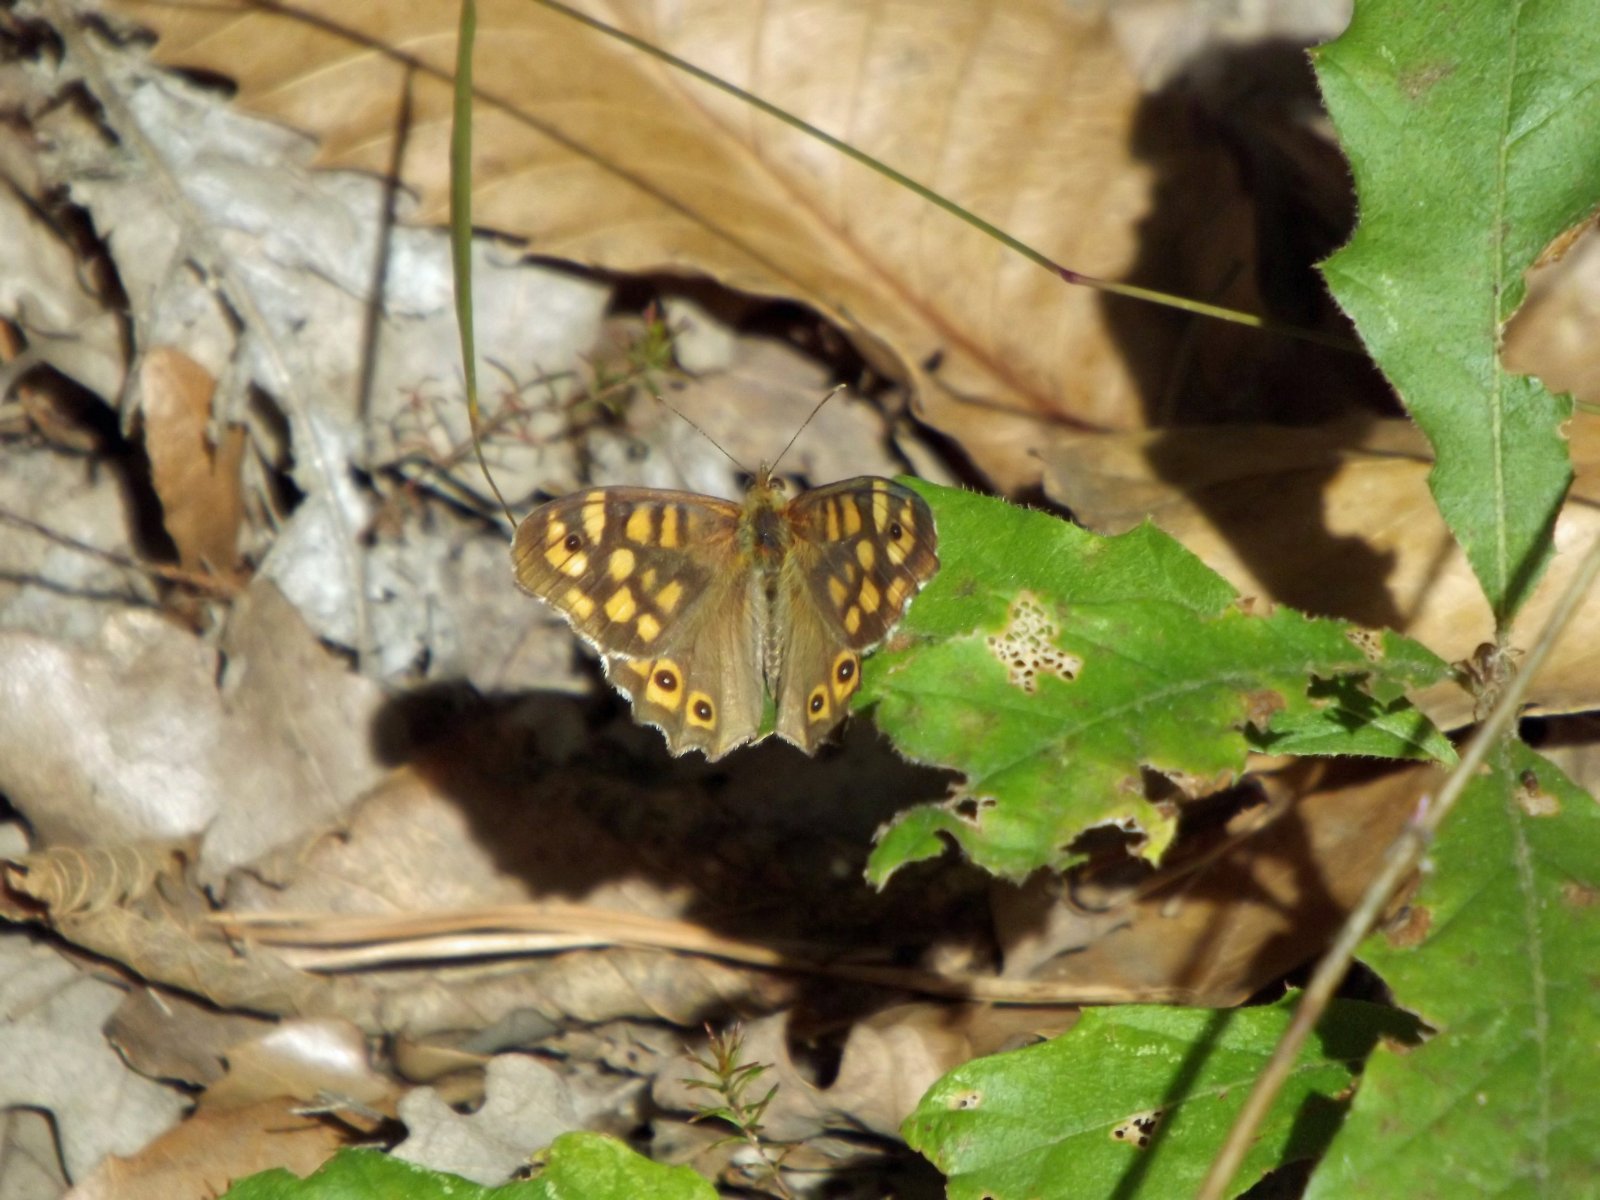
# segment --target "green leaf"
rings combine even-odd
[[[946,1075],[929,1091],[902,1129],[907,1141],[947,1174],[950,1200],[987,1196],[993,1200],[1192,1195],[1292,1015],[1292,999],[1274,1006],[1226,1011],[1136,1006],[1087,1010],[1071,1032],[1037,1046],[970,1062]],[[1342,1094],[1379,1037],[1414,1038],[1415,1025],[1401,1014],[1378,1006],[1342,1001],[1335,1003],[1304,1050],[1243,1164],[1240,1179],[1249,1184],[1277,1165],[1317,1155],[1333,1134],[1343,1110]]]
[[[1368,940],[1360,956],[1381,973],[1401,1003],[1437,1031],[1423,1046],[1398,1055],[1380,1051],[1370,1063],[1348,1121],[1313,1180],[1310,1196],[1390,1195],[1422,1200],[1432,1197],[1594,1195],[1600,1166],[1596,1132],[1600,1121],[1600,806],[1551,764],[1518,742],[1492,772],[1475,779],[1448,818],[1429,854],[1429,868],[1402,921]]]
[[[258,1174],[233,1186],[225,1195],[225,1200],[387,1200],[402,1195],[408,1200],[561,1200],[578,1195],[588,1200],[635,1200],[643,1195],[664,1200],[716,1200],[715,1188],[690,1168],[665,1166],[642,1157],[614,1138],[574,1132],[557,1138],[545,1155],[537,1178],[488,1188],[455,1175],[431,1171],[373,1150],[343,1150],[303,1181],[282,1168]]]
[[[877,705],[876,721],[905,755],[965,773],[965,792],[950,802],[913,809],[882,833],[868,872],[880,884],[899,865],[943,852],[948,836],[988,870],[1017,878],[1041,866],[1064,867],[1075,857],[1068,846],[1087,826],[1137,823],[1156,857],[1171,838],[1175,816],[1144,798],[1145,771],[1200,783],[1233,781],[1251,750],[1453,760],[1449,743],[1403,699],[1403,689],[1442,678],[1448,667],[1414,642],[1281,608],[1265,613],[1238,602],[1232,588],[1174,540],[1149,525],[1106,539],[1046,514],[953,490],[915,484],[934,508],[940,535],[941,571],[912,605],[902,631],[919,644],[869,659],[865,695]]]
[[[1558,427],[1572,412],[1569,398],[1552,396],[1534,379],[1509,374],[1498,358],[1501,328],[1525,297],[1523,276],[1543,247],[1590,214],[1600,196],[1600,31],[1593,0],[1514,3],[1415,4],[1410,0],[1363,0],[1344,36],[1314,53],[1322,90],[1354,174],[1362,219],[1353,240],[1323,266],[1329,285],[1437,453],[1429,486],[1503,625],[1518,610],[1549,561],[1551,526],[1571,478],[1567,444]]]

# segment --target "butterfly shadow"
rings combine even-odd
[[[492,902],[595,903],[693,922],[718,935],[776,947],[805,946],[826,957],[914,963],[930,945],[958,936],[986,937],[983,876],[951,861],[911,869],[880,893],[865,881],[864,870],[875,833],[896,811],[947,795],[952,776],[906,762],[861,716],[851,720],[838,743],[812,758],[772,738],[711,764],[696,752],[674,759],[656,731],[633,724],[621,699],[546,692],[483,695],[465,683],[434,685],[392,698],[375,721],[372,738],[376,755],[388,766],[407,766],[459,809],[480,849],[500,877]]]

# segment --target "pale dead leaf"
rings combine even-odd
[[[0,633],[0,787],[29,819],[44,844],[82,847],[181,837],[206,831],[202,862],[215,872],[331,821],[377,773],[367,740],[369,715],[378,698],[377,688],[332,659],[269,586],[257,585],[234,609],[226,704],[217,691],[217,656],[199,640],[149,612],[129,611],[104,622],[97,648],[78,650],[35,636]]]
[[[132,1154],[177,1121],[185,1103],[179,1094],[130,1072],[107,1043],[100,1029],[122,998],[121,989],[85,975],[48,946],[31,944],[25,935],[17,933],[0,940],[0,1109],[26,1106],[50,1113],[57,1130],[68,1177],[81,1180],[106,1154]]]
[[[271,781],[270,808],[261,808],[262,799],[239,795],[230,779],[216,781],[224,801],[202,844],[202,880],[211,881],[233,867],[336,822],[382,774],[371,746],[372,728],[383,694],[376,684],[351,671],[345,661],[322,646],[302,617],[270,582],[257,580],[234,602],[221,643],[226,662],[221,697],[230,726],[251,743],[251,775]]]
[[[180,566],[229,577],[234,572],[238,559],[237,544],[243,507],[240,470],[246,444],[243,426],[227,426],[220,444],[213,445],[209,437],[215,381],[203,366],[173,346],[156,346],[145,351],[138,372],[138,402],[153,485],[161,502],[165,527],[178,550]]]
[[[538,252],[622,271],[698,271],[745,290],[804,301],[846,327],[869,358],[918,384],[922,415],[961,442],[1003,487],[1037,476],[1027,452],[1051,426],[1137,427],[1148,381],[1137,378],[1124,353],[1132,345],[1148,364],[1171,360],[1182,323],[1161,314],[1109,307],[819,143],[538,6],[499,0],[480,6],[477,58],[475,221],[528,239]],[[1214,295],[1221,280],[1251,278],[1248,231],[1228,164],[1153,134],[1132,74],[1105,25],[1047,0],[950,1],[867,12],[849,0],[738,8],[714,3],[590,6],[600,15],[837,134],[947,194],[1072,269],[1110,278],[1130,273],[1143,245],[1161,245],[1161,256],[1139,264],[1145,282]],[[186,8],[131,2],[117,8],[160,30],[161,59],[238,79],[241,103],[319,136],[323,163],[387,171],[403,95],[410,105],[401,175],[420,197],[422,219],[443,220],[455,11],[445,7],[323,1],[307,9],[315,23],[225,4]],[[1206,204],[1167,203],[1158,228],[1149,228],[1156,174]]]
[[[0,1114],[0,1196],[8,1200],[32,1200],[36,1197],[57,1197],[65,1194],[69,1186],[61,1165],[54,1126],[46,1112],[12,1107]]]
[[[198,833],[214,818],[229,787],[243,804],[262,799],[244,768],[249,753],[229,733],[214,691],[215,656],[193,637],[150,612],[132,610],[105,621],[97,648],[79,650],[41,637],[0,632],[0,789],[27,818],[43,844],[112,845],[139,840],[176,838]]]
[[[172,1200],[177,1197],[221,1195],[236,1180],[269,1168],[282,1167],[303,1178],[320,1166],[342,1146],[346,1139],[336,1125],[294,1112],[291,1102],[274,1100],[243,1108],[199,1112],[137,1154],[109,1159],[70,1193],[68,1200]]]
[[[126,364],[117,315],[109,312],[84,282],[79,261],[61,232],[47,224],[39,208],[27,202],[10,186],[0,190],[0,316],[25,330],[31,350],[60,372],[102,396],[116,396],[122,387]],[[18,132],[8,129],[0,135],[0,149],[13,150]],[[30,168],[36,162],[30,146],[25,156]],[[32,104],[44,104],[44,97],[34,97]]]
[[[397,1158],[432,1169],[451,1172],[485,1185],[497,1185],[526,1163],[533,1151],[544,1148],[559,1135],[582,1127],[577,1104],[563,1076],[545,1063],[524,1055],[501,1055],[488,1063],[484,1105],[471,1115],[460,1114],[443,1101],[431,1087],[416,1088],[400,1100],[399,1115],[408,1127],[408,1138],[392,1151]]]
[[[106,1036],[130,1065],[147,1077],[174,1081],[197,1088],[210,1086],[226,1072],[225,1058],[231,1048],[261,1034],[273,1026],[268,1019],[239,1012],[225,1012],[192,998],[188,993],[140,988],[129,993],[105,1028]]]
[[[150,607],[157,592],[149,576],[78,547],[126,555],[129,549],[124,498],[108,472],[87,473],[66,469],[69,460],[44,447],[14,444],[6,446],[4,468],[0,473],[0,519],[11,514],[26,519],[38,528],[25,529],[9,521],[0,521],[0,627],[37,634],[69,644],[94,645],[100,641],[108,617],[125,609]],[[44,536],[39,527],[56,536]]]
[[[351,1023],[333,1018],[288,1020],[227,1048],[227,1074],[204,1092],[203,1107],[207,1109],[241,1107],[275,1097],[288,1098],[305,1104],[349,1102],[370,1109],[392,1111],[398,1090],[393,1082],[373,1069],[369,1062],[369,1046],[365,1034]]]
[[[1113,535],[1148,517],[1246,594],[1315,613],[1405,632],[1450,662],[1468,658],[1480,643],[1493,640],[1493,615],[1463,555],[1445,528],[1425,481],[1433,462],[1419,433],[1405,421],[1299,429],[1249,427],[1064,439],[1046,457],[1046,488],[1094,531]],[[1581,556],[1600,531],[1600,419],[1581,414],[1568,425],[1576,478],[1555,530],[1556,558],[1512,627],[1511,645],[1526,647],[1541,628]],[[1587,601],[1528,691],[1537,712],[1553,713],[1591,710],[1600,698],[1600,596]],[[1451,681],[1414,698],[1435,722],[1449,729],[1472,720],[1473,698]]]
[[[1004,976],[1122,988],[1124,1002],[1173,1002],[1213,1007],[1231,1007],[1316,954],[1361,896],[1392,841],[1416,809],[1417,798],[1438,783],[1438,773],[1429,767],[1409,766],[1374,773],[1362,767],[1298,795],[1283,814],[1213,859],[1188,868],[1180,862],[1137,890],[1094,897],[1092,908],[1064,898],[1059,880],[1041,875],[1021,889],[996,888],[995,920],[1005,959]],[[1283,786],[1293,793],[1322,775],[1320,764],[1292,767]],[[1238,822],[1248,829],[1260,814],[1258,810],[1242,814]]]

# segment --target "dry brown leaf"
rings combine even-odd
[[[1394,837],[1414,812],[1418,798],[1440,778],[1433,768],[1414,766],[1377,770],[1353,767],[1299,796],[1271,823],[1190,870],[1179,864],[1139,889],[1136,900],[1111,900],[1092,910],[1063,899],[1059,880],[1040,876],[1021,889],[996,889],[996,926],[1004,948],[1006,976],[1124,988],[1126,1002],[1157,1001],[1215,1007],[1233,1006],[1317,954],[1369,883]],[[1291,767],[1289,789],[1297,790],[1323,772],[1319,764]],[[1260,813],[1245,812],[1238,821],[1247,827]]]
[[[215,380],[201,364],[173,346],[156,346],[144,352],[138,373],[138,402],[153,485],[161,501],[165,528],[178,550],[180,564],[187,569],[228,576],[234,573],[238,560],[237,544],[243,509],[240,470],[247,442],[243,426],[228,426],[217,446],[209,438]]]
[[[535,252],[624,271],[703,271],[736,288],[807,302],[842,325],[877,364],[917,383],[922,416],[952,436],[1004,487],[1037,478],[1029,452],[1054,427],[1130,428],[1143,423],[1142,400],[1171,382],[1139,378],[1138,371],[1169,371],[1184,321],[1072,287],[858,164],[740,103],[536,5],[495,0],[478,7],[475,220],[528,240]],[[920,179],[1072,269],[1250,305],[1249,295],[1216,296],[1220,281],[1251,278],[1248,229],[1229,168],[1218,155],[1177,148],[1163,121],[1143,108],[1134,77],[1105,25],[1050,0],[950,0],[869,11],[850,0],[731,7],[708,0],[668,5],[619,1],[588,6],[599,17],[694,61]],[[388,171],[403,100],[410,103],[401,172],[428,220],[444,219],[455,10],[438,4],[319,0],[298,20],[255,6],[130,3],[116,7],[159,31],[161,59],[237,79],[242,103],[321,137],[324,164]]]
[[[1450,662],[1465,659],[1494,633],[1492,613],[1463,555],[1441,520],[1425,480],[1433,462],[1421,435],[1408,422],[1392,421],[1313,428],[1245,427],[1064,439],[1046,457],[1046,488],[1097,533],[1116,534],[1149,517],[1243,592],[1311,612],[1407,633]],[[1555,531],[1556,558],[1514,624],[1511,645],[1526,647],[1538,633],[1582,554],[1600,531],[1600,419],[1580,414],[1568,426],[1576,479]],[[1540,713],[1579,712],[1600,704],[1600,596],[1588,600],[1530,688],[1529,698]],[[1472,720],[1473,699],[1449,681],[1415,698],[1434,721],[1449,729]]]
[[[291,1101],[272,1100],[248,1107],[217,1111],[203,1110],[129,1157],[110,1158],[74,1189],[70,1200],[172,1200],[179,1197],[208,1197],[220,1195],[237,1179],[274,1167],[283,1167],[302,1177],[315,1171],[348,1140],[335,1124],[295,1113]]]

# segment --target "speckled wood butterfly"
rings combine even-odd
[[[673,754],[696,748],[712,760],[771,731],[811,754],[842,719],[860,683],[861,655],[889,635],[918,591],[938,570],[936,530],[928,505],[910,489],[882,478],[860,477],[785,497],[782,484],[763,467],[741,504],[694,493],[626,487],[597,488],[568,495],[536,508],[518,527],[512,553],[517,581],[526,591],[552,605],[603,658],[608,679],[631,700],[636,720],[661,729]],[[766,694],[776,701],[775,729],[762,730]]]

